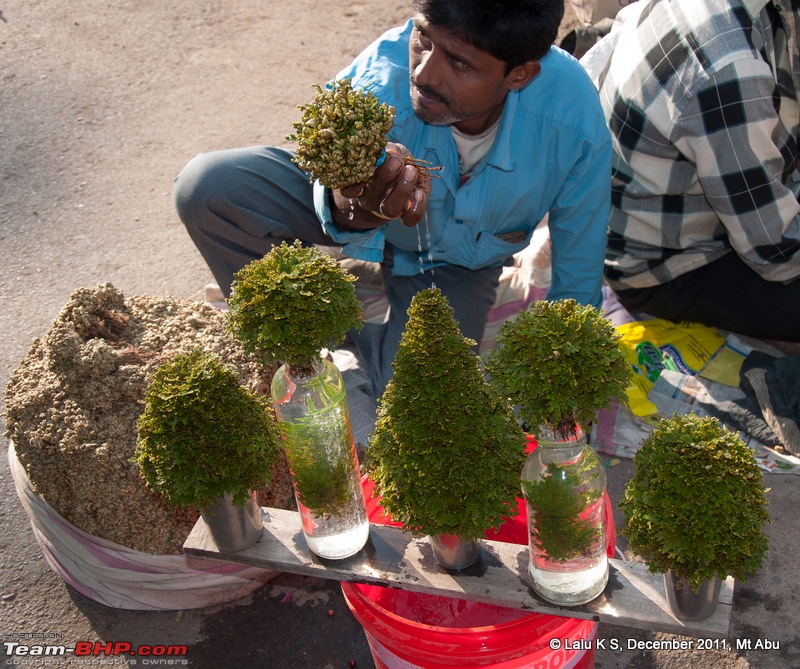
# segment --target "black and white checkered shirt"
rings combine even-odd
[[[614,54],[599,79],[600,96],[614,142],[615,153],[612,171],[612,205],[605,275],[614,288],[641,288],[663,283],[734,251],[766,280],[788,281],[800,276],[800,177],[795,169],[798,152],[800,70],[797,29],[800,0],[642,0],[640,19],[623,22]]]

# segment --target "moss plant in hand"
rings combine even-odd
[[[486,368],[494,383],[517,409],[521,420],[532,430],[544,425],[564,438],[574,435],[577,426],[586,425],[593,420],[597,410],[608,405],[612,398],[623,398],[630,379],[630,370],[618,342],[619,337],[610,322],[594,307],[581,305],[571,299],[553,301],[537,301],[515,318],[504,323],[497,339],[497,347],[487,355]]]
[[[367,451],[370,470],[385,509],[409,531],[430,535],[453,534],[466,541],[477,539],[490,527],[497,528],[512,509],[518,492],[520,468],[524,460],[525,443],[524,436],[508,405],[484,380],[478,356],[471,349],[475,342],[462,336],[446,298],[436,289],[425,289],[413,298],[409,312],[409,319],[394,362],[394,375],[380,401],[376,426]]]
[[[388,134],[394,124],[395,108],[379,100],[373,93],[353,88],[351,79],[334,80],[329,90],[314,84],[317,93],[310,103],[299,106],[302,113],[300,121],[293,123],[294,131],[285,138],[298,144],[294,162],[324,186],[335,189],[368,181],[387,144]],[[419,175],[418,183],[421,188],[427,188],[430,182],[432,169],[426,163],[409,156],[403,156],[406,163],[416,166]]]
[[[395,109],[377,99],[373,93],[353,89],[350,79],[334,81],[331,89],[324,89],[315,84],[317,93],[312,102],[298,107],[302,112],[301,120],[292,124],[296,131],[285,139],[299,143],[294,161],[299,167],[318,179],[322,185],[334,189],[353,184],[368,181],[373,169],[387,142],[387,137],[395,118]]]
[[[242,386],[235,374],[212,355],[198,349],[187,354],[182,354],[161,365],[154,373],[145,395],[145,408],[137,423],[138,437],[135,457],[148,487],[163,494],[172,505],[205,509],[220,497],[230,493],[235,504],[244,505],[250,491],[268,482],[279,453],[279,433],[267,400]]]
[[[738,436],[713,418],[688,414],[663,420],[643,442],[635,457],[635,472],[627,486],[620,506],[626,521],[619,533],[627,538],[631,549],[646,560],[652,574],[672,570],[678,578],[687,581],[696,593],[704,579],[731,575],[742,580],[761,565],[768,547],[768,540],[762,528],[769,519],[762,475],[753,453]]]

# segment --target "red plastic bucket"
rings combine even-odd
[[[598,624],[593,621],[525,612],[513,609],[377,586],[342,582],[341,586],[346,602],[356,619],[362,624],[377,669],[452,669],[456,667],[491,667],[499,669],[593,669],[595,656],[594,645]],[[517,517],[508,519],[497,533],[488,532],[486,536],[491,540],[527,544],[527,520],[524,500],[519,498]],[[385,513],[373,493],[374,483],[365,477],[363,484],[369,520],[374,523],[395,524]],[[606,494],[607,549],[609,556],[615,555],[616,535],[610,500]],[[536,447],[532,439],[529,451]]]
[[[346,601],[357,620],[362,624],[377,669],[452,669],[456,667],[492,667],[498,669],[592,669],[596,652],[590,647],[597,633],[597,622],[522,612],[512,609],[386,588],[379,586],[342,583],[342,590]]]

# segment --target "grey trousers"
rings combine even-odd
[[[292,152],[284,149],[256,146],[201,154],[190,161],[176,179],[174,189],[175,204],[180,218],[225,295],[229,296],[234,274],[248,263],[261,257],[277,244],[298,239],[307,244],[331,246],[336,244],[322,229],[313,208],[312,187],[306,174],[291,162]],[[361,333],[353,333],[353,338],[367,367],[375,398],[380,397],[392,374],[392,364],[407,321],[407,311],[414,294],[434,283],[447,298],[464,335],[480,343],[488,314],[495,300],[501,267],[472,270],[456,266],[437,267],[433,271],[412,276],[392,276],[392,248],[387,244],[382,265],[382,272],[390,308],[389,320],[384,326],[366,325]]]

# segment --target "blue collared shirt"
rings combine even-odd
[[[332,225],[326,189],[317,182],[314,187],[316,211],[327,234],[343,245],[345,255],[379,263],[386,241],[394,247],[394,275],[412,275],[424,268],[452,264],[474,269],[503,265],[510,256],[526,247],[536,226],[547,214],[552,244],[553,272],[548,299],[573,298],[582,303],[600,306],[602,274],[610,200],[610,137],[593,83],[576,60],[555,46],[541,61],[541,72],[525,89],[508,93],[493,146],[462,187],[460,183],[458,154],[450,127],[427,125],[414,116],[410,96],[408,43],[412,27],[410,20],[405,26],[387,32],[337,75],[337,79],[351,78],[355,87],[370,91],[396,109],[396,118],[388,140],[406,146],[414,157],[443,168],[433,180],[426,218],[419,226],[408,228],[399,219],[373,230],[341,232]],[[522,240],[512,244],[497,235],[522,231]]]

